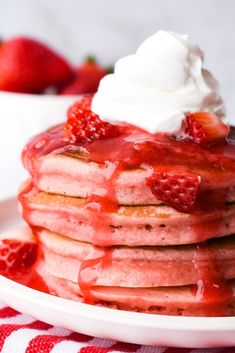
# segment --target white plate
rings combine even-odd
[[[52,296],[26,287],[0,276],[0,299],[12,307],[19,311],[30,315],[40,320],[53,325],[62,327],[93,336],[112,339],[126,342],[150,345],[198,348],[207,347],[222,347],[235,345],[235,317],[215,318],[177,317],[135,313],[104,308],[94,306],[75,302]],[[20,223],[15,199],[11,199],[0,202],[0,230],[12,229]]]

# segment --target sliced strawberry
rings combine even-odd
[[[1,241],[0,246],[0,274],[11,276],[23,275],[29,271],[35,263],[37,258],[38,250],[38,244],[31,242],[27,242],[11,239],[6,239]]]
[[[197,196],[200,182],[200,177],[192,174],[180,175],[175,175],[164,173],[154,172],[153,175],[148,178],[146,182],[151,189],[152,193],[156,196],[157,199],[167,204],[175,209],[180,212],[190,212],[194,208]]]
[[[182,123],[181,130],[177,134],[177,138],[183,140],[191,140],[198,144],[210,144],[225,139],[229,132],[229,127],[225,124],[213,113],[199,112],[194,113],[187,113]]]
[[[25,227],[2,233],[0,235],[0,274],[1,274],[14,279],[24,278],[30,271],[36,262],[38,255],[38,245],[36,240],[30,228],[29,227]]]
[[[107,122],[102,121],[99,116],[90,110],[91,101],[92,97],[84,97],[81,101],[77,102],[70,107],[67,113],[67,121],[64,128],[64,141],[68,141],[73,143],[78,142],[90,142],[94,140],[104,139],[114,137],[120,136],[120,130],[118,127]]]
[[[85,95],[79,102],[81,106],[82,109],[91,110],[91,106],[92,100],[94,95]]]

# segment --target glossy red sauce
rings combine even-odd
[[[113,186],[120,173],[124,170],[130,170],[136,168],[147,168],[156,169],[160,172],[170,172],[181,174],[189,172],[201,176],[200,193],[198,200],[199,208],[208,207],[215,207],[215,203],[219,206],[223,205],[225,200],[227,188],[235,183],[235,139],[233,139],[233,129],[231,135],[232,137],[230,141],[208,147],[204,147],[190,142],[177,141],[168,134],[158,133],[153,135],[134,128],[127,127],[125,133],[118,137],[109,139],[74,145],[63,141],[63,124],[53,128],[33,139],[26,147],[22,155],[23,162],[25,166],[33,176],[34,180],[37,179],[37,172],[40,161],[40,157],[50,154],[58,154],[72,152],[81,154],[90,161],[93,161],[105,166],[107,162],[112,163],[116,167],[109,181],[105,181],[103,186],[107,191],[103,201],[99,200],[102,207],[105,207],[106,201],[113,204],[110,210],[113,210],[115,202],[115,195],[112,194]],[[217,192],[213,192],[216,188]]]
[[[27,285],[29,287],[36,290],[49,294],[50,292],[50,291],[48,287],[43,279],[37,272],[33,272],[31,277]]]
[[[98,252],[95,256],[89,259],[83,261],[82,265],[81,265],[78,277],[78,283],[85,302],[89,304],[94,303],[97,299],[92,293],[92,288],[96,283],[98,276],[99,270],[104,270],[110,266],[112,262],[112,249],[107,249],[97,248]]]
[[[198,278],[197,285],[193,289],[193,293],[199,301],[205,305],[204,310],[204,316],[225,316],[227,306],[230,302],[232,298],[232,290],[229,282],[222,278],[219,264],[216,262],[215,257],[214,251],[209,249],[206,243],[201,243],[197,245],[197,251],[194,258],[193,263]]]
[[[90,215],[97,228],[102,232],[102,225],[101,218],[110,212],[114,212],[118,207],[114,190],[115,183],[121,171],[136,168],[149,168],[164,172],[185,173],[190,172],[201,176],[201,183],[195,211],[199,218],[201,213],[213,208],[226,208],[227,193],[228,188],[235,185],[235,133],[233,127],[227,142],[215,145],[203,147],[190,142],[177,141],[169,135],[161,133],[153,135],[134,128],[127,127],[123,135],[115,138],[78,145],[72,145],[63,141],[63,124],[51,129],[35,138],[28,144],[23,153],[23,163],[36,180],[37,176],[37,170],[40,158],[51,153],[58,154],[69,152],[79,152],[89,160],[104,165],[111,162],[115,166],[114,171],[110,179],[105,181],[103,186],[106,191],[103,195],[92,195],[88,199],[85,207],[90,211]],[[198,250],[193,262],[198,277],[197,286],[192,290],[199,302],[205,303],[205,315],[212,316],[222,316],[232,296],[231,288],[221,276],[213,255],[208,249],[206,244],[198,244]],[[101,249],[101,255],[84,261],[81,267],[78,279],[80,287],[86,302],[91,303],[95,301],[91,290],[97,275],[95,269],[106,266],[111,262],[110,249]],[[202,253],[206,258],[207,268],[201,266],[201,259]],[[220,227],[219,220],[213,227]],[[200,233],[197,229],[199,241]]]
[[[115,166],[111,175],[108,179],[104,179],[102,187],[105,191],[103,196],[94,194],[89,197],[88,198],[86,204],[86,208],[91,210],[92,211],[105,212],[109,213],[117,211],[118,207],[118,204],[115,193],[115,184],[122,170],[121,166],[119,164],[115,165]]]

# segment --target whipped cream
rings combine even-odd
[[[216,113],[224,120],[224,107],[223,102],[218,92],[218,85],[211,73],[202,67],[203,59],[203,53],[197,45],[189,40],[187,35],[181,35],[171,32],[160,31],[147,39],[137,50],[136,53],[120,59],[116,62],[114,73],[106,76],[101,80],[98,91],[93,98],[92,110],[104,120],[126,122],[138,126],[152,133],[159,131],[173,132],[179,128],[185,112],[202,111],[208,111]]]

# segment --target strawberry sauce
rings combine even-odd
[[[207,186],[216,186],[215,181],[219,181],[219,185],[235,183],[235,136],[234,128],[232,128],[228,141],[217,145],[205,146],[201,146],[191,142],[183,141],[177,141],[169,135],[164,133],[151,134],[143,132],[136,128],[127,127],[123,128],[125,132],[121,136],[104,140],[95,140],[90,143],[81,143],[73,144],[63,141],[63,125],[58,125],[32,139],[25,148],[22,155],[22,159],[25,167],[34,176],[37,171],[37,167],[40,162],[40,158],[49,154],[58,154],[75,153],[79,157],[105,165],[108,162],[115,163],[117,167],[122,170],[131,169],[139,167],[150,166],[158,169],[158,171],[164,170],[181,171],[194,173],[202,176],[202,185]]]
[[[98,270],[103,270],[111,265],[112,261],[112,250],[103,248],[97,248],[98,252],[91,258],[83,261],[82,265],[81,265],[78,277],[78,283],[85,302],[91,304],[96,301],[96,297],[92,293],[92,286],[96,284],[96,281],[98,277]]]
[[[230,302],[232,298],[233,293],[228,281],[225,280],[221,275],[219,266],[216,262],[214,252],[210,250],[206,242],[204,243],[199,243],[197,246],[197,251],[193,260],[193,264],[198,278],[196,287],[195,285],[192,291],[196,298],[205,305],[204,310],[204,316],[224,316],[227,306]],[[206,262],[206,266],[202,265]]]
[[[31,288],[48,294],[50,293],[49,289],[43,279],[37,272],[33,272],[29,282],[28,282],[27,286]]]
[[[86,160],[105,166],[110,162],[115,166],[110,179],[105,179],[102,188],[106,191],[101,195],[92,195],[88,198],[85,206],[89,212],[94,226],[98,231],[102,232],[102,217],[108,217],[108,213],[117,211],[118,205],[115,195],[115,184],[121,172],[138,168],[164,173],[184,175],[194,175],[200,177],[200,184],[195,207],[192,211],[198,218],[202,213],[215,208],[227,209],[227,194],[229,189],[235,187],[235,129],[231,128],[230,134],[227,140],[210,146],[203,146],[187,141],[178,141],[171,136],[163,133],[151,134],[133,127],[123,126],[123,134],[117,137],[103,140],[95,140],[89,143],[73,144],[63,141],[63,124],[53,128],[31,140],[23,151],[22,157],[24,165],[29,171],[34,181],[38,178],[37,171],[42,157],[51,154],[60,154],[73,153]],[[214,260],[213,253],[208,251],[206,243],[200,245],[200,232],[197,230],[199,244],[197,254],[194,259],[193,265],[198,276],[197,287],[192,289],[199,302],[205,303],[205,316],[223,316],[224,312],[232,297],[232,292],[230,287],[221,276],[217,265]],[[104,268],[111,262],[110,249],[100,249],[100,255],[84,261],[81,267],[78,280],[80,288],[87,303],[93,303],[95,299],[92,294],[92,286],[97,278],[96,271],[98,267]],[[208,271],[202,270],[200,265],[202,252],[206,258]],[[214,227],[220,227],[219,221]]]

